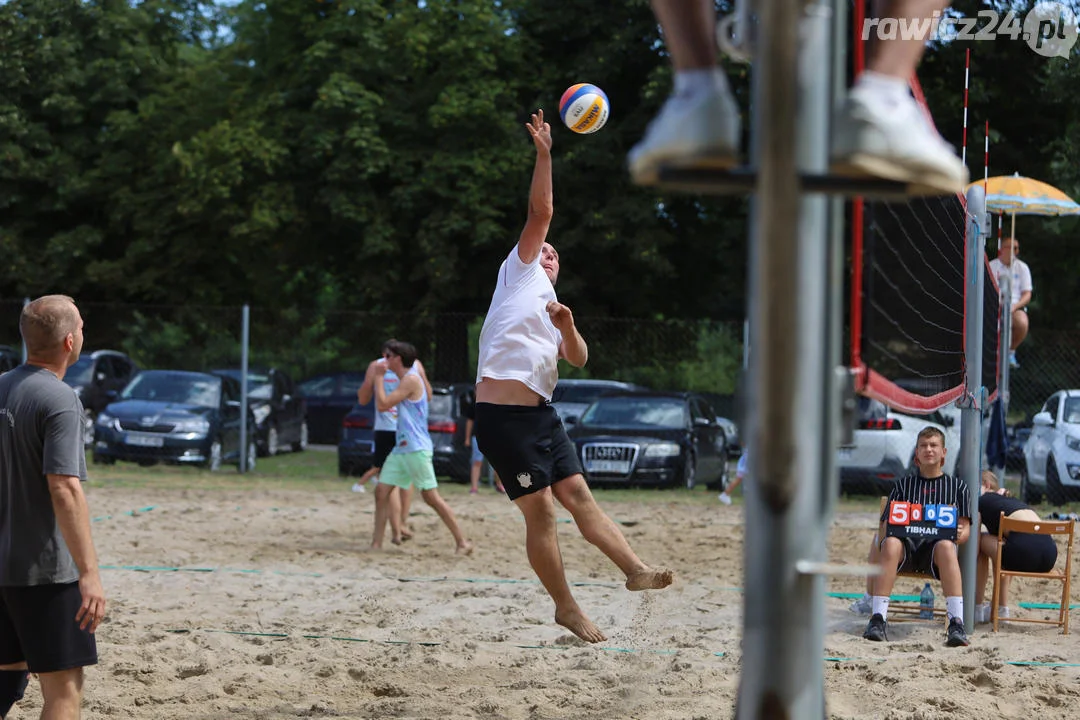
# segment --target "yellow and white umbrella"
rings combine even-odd
[[[971,183],[968,187],[985,185],[987,210],[1007,213],[1012,215],[1012,229],[1015,230],[1015,216],[1019,214],[1049,216],[1075,215],[1080,214],[1080,205],[1060,190],[1049,184],[1017,174],[1010,176],[997,176]]]

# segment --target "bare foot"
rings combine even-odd
[[[404,537],[400,538],[392,538],[391,540],[392,544],[396,546],[400,546],[402,543],[404,539]]]
[[[673,571],[663,568],[657,569],[650,568],[634,573],[628,576],[625,584],[626,589],[633,591],[638,591],[652,589],[662,589],[667,587],[672,584],[674,577]]]
[[[413,532],[402,529],[401,534],[401,541],[406,541],[411,540],[414,536]]]
[[[595,624],[578,609],[562,612],[557,610],[555,616],[556,623],[564,627],[578,637],[587,642],[594,643],[605,641],[606,637]]]
[[[471,555],[474,549],[474,545],[470,541],[466,541],[463,545],[458,546],[455,553],[467,556]]]

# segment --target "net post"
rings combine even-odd
[[[965,392],[961,412],[961,452],[959,467],[968,489],[971,514],[971,533],[967,542],[960,547],[960,559],[964,605],[964,625],[968,633],[974,632],[975,584],[979,526],[978,502],[980,493],[982,445],[981,440],[982,415],[986,400],[982,385],[983,303],[985,268],[985,237],[988,233],[984,189],[976,184],[967,191],[967,225],[965,235],[965,301],[964,318]]]

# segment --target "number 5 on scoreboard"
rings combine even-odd
[[[910,503],[905,501],[894,501],[890,503],[888,522],[891,525],[905,526],[910,523]]]
[[[956,508],[951,505],[937,505],[937,512],[936,526],[943,528],[955,528],[957,525],[957,515]]]

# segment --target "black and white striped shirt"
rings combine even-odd
[[[957,508],[957,518],[971,518],[968,489],[966,483],[958,477],[944,474],[932,479],[913,474],[897,480],[889,495],[881,520],[884,522],[888,516],[890,504],[894,501],[917,503],[923,505],[951,505]]]

